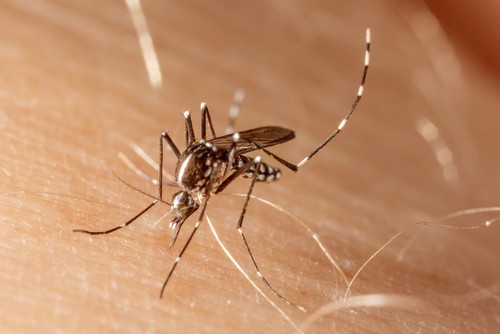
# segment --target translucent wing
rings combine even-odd
[[[259,148],[255,144],[263,148],[273,146],[292,140],[295,136],[293,131],[285,128],[274,126],[266,126],[239,132],[240,138],[237,144],[237,152],[241,154],[256,150]],[[230,134],[209,140],[209,142],[219,149],[229,149],[232,142],[233,134]]]

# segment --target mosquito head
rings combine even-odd
[[[181,190],[172,196],[172,209],[175,213],[175,216],[172,220],[169,225],[170,229],[172,229],[172,237],[170,246],[172,247],[176,240],[180,230],[185,220],[193,213],[198,209],[198,205],[189,193],[185,191]]]
[[[187,216],[195,210],[199,206],[197,204],[189,193],[181,190],[173,195],[172,200],[172,208],[178,217],[183,217]]]

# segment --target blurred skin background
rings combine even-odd
[[[498,95],[500,31],[496,23],[500,5],[493,1],[475,2],[474,7],[450,1],[363,1],[347,3],[343,1],[171,2],[150,0],[141,2],[160,66],[162,80],[149,76],[131,15],[125,2],[74,1],[0,2],[0,129],[0,168],[2,193],[0,243],[0,328],[7,332],[267,332],[278,333],[301,332],[491,332],[499,327],[498,280],[500,276],[497,223],[475,231],[421,226],[409,229],[375,257],[357,277],[350,290],[352,305],[342,304],[347,285],[305,229],[287,215],[255,200],[251,203],[243,226],[262,272],[279,292],[308,308],[306,314],[283,303],[272,295],[257,277],[235,227],[242,203],[240,196],[214,196],[207,211],[221,237],[239,263],[277,308],[264,300],[232,264],[216,242],[207,223],[203,222],[160,301],[158,294],[164,279],[196,218],[187,221],[175,246],[170,249],[169,217],[157,222],[170,208],[157,207],[128,228],[106,236],[93,237],[70,232],[75,228],[102,230],[121,224],[145,207],[151,200],[117,179],[111,172],[152,195],[157,189],[121,162],[124,156],[153,178],[156,172],[132,149],[136,145],[157,161],[158,134],[165,129],[182,148],[184,139],[182,112],[190,108],[197,128],[199,102],[208,102],[218,134],[223,132],[234,92],[241,87],[246,95],[236,126],[239,131],[269,124],[294,129],[297,139],[271,151],[297,163],[335,129],[356,95],[363,66],[365,28],[372,28],[372,58],[363,100],[342,133],[297,174],[285,170],[280,182],[256,185],[255,195],[275,203],[312,228],[348,279],[391,237],[416,222],[444,223],[457,227],[478,226],[498,216],[493,209],[479,210],[498,205],[500,120]],[[246,192],[248,180],[238,180],[225,193]],[[474,214],[459,214],[444,222],[439,217],[473,208]],[[167,152],[166,171],[176,168],[171,152]]]
[[[498,25],[498,15],[500,8],[500,4],[495,1],[481,1],[474,6],[470,6],[465,3],[458,3],[450,1],[426,1],[430,9],[440,21],[447,34],[458,47],[465,50],[473,55],[475,61],[484,67],[482,70],[490,75],[495,79],[498,75],[500,67],[500,57],[498,56],[500,49],[500,29]]]

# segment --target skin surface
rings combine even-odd
[[[286,209],[314,231],[349,279],[387,240],[417,221],[437,222],[441,216],[461,210],[497,206],[500,183],[498,75],[485,71],[483,53],[466,51],[464,44],[455,51],[434,17],[421,3],[392,1],[348,3],[343,1],[293,2],[185,2],[147,1],[142,4],[163,74],[163,85],[155,89],[149,81],[133,24],[124,2],[68,1],[2,1],[0,15],[0,182],[2,197],[0,208],[0,328],[6,332],[114,332],[129,333],[218,332],[290,333],[295,327],[258,294],[224,254],[204,220],[168,285],[163,299],[157,298],[164,279],[197,219],[186,221],[175,245],[170,249],[169,217],[155,224],[170,208],[160,204],[127,228],[103,237],[72,233],[75,228],[103,230],[123,223],[149,204],[151,199],[121,182],[116,176],[154,196],[157,188],[133,172],[118,158],[120,152],[152,178],[156,172],[130,148],[134,142],[156,161],[159,133],[165,129],[182,150],[184,141],[183,110],[191,110],[198,135],[198,103],[207,101],[218,134],[223,134],[234,90],[244,88],[246,95],[236,126],[241,130],[272,124],[295,130],[296,139],[272,150],[292,162],[298,162],[336,128],[356,95],[363,66],[364,30],[372,29],[372,58],[363,100],[343,133],[296,174],[284,169],[280,182],[256,185],[254,194]],[[494,223],[488,228],[465,230],[420,226],[407,231],[366,266],[352,286],[350,296],[378,294],[386,298],[360,300],[361,307],[350,307],[322,316],[309,327],[308,332],[491,332],[499,327],[499,225]],[[256,275],[236,227],[243,200],[239,197],[219,194],[211,199],[207,212],[225,245],[260,289],[298,326],[325,304],[341,302],[347,286],[309,234],[286,214],[252,200],[243,226],[261,271],[279,292],[310,310],[306,314],[285,304],[270,293]],[[444,223],[456,226],[478,226],[499,214],[488,212],[452,218]],[[242,178],[226,189],[225,194],[246,192],[249,180]],[[165,169],[173,174],[176,160],[172,152],[166,151]],[[498,31],[489,30],[483,34],[498,38]],[[273,159],[263,155],[263,160],[277,166]],[[165,198],[177,190],[166,187]]]

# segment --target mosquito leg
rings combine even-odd
[[[254,145],[259,149],[276,160],[283,165],[291,170],[296,172],[302,167],[316,154],[334,138],[340,133],[348,121],[355,110],[360,100],[361,100],[364,89],[365,82],[369,65],[370,51],[370,31],[371,30],[367,29],[366,34],[366,46],[364,68],[360,84],[357,95],[354,101],[346,115],[339,124],[336,130],[331,133],[321,144],[302,160],[298,164],[294,164],[276,155],[268,150],[257,144],[253,142]]]
[[[240,167],[226,178],[217,188],[215,191],[215,195],[221,192],[231,183],[238,177],[249,171],[251,167],[255,165],[255,159],[251,160],[244,165]],[[230,169],[234,160],[234,153],[236,149],[236,144],[240,137],[238,133],[233,134],[233,142],[230,151],[227,165]]]
[[[254,142],[252,142],[256,147],[279,162],[286,167],[295,172],[297,172],[299,168],[299,165],[294,165],[296,164],[291,163],[284,159],[271,152],[263,147]]]
[[[261,162],[261,158],[258,156],[253,159],[252,163],[255,167],[254,170],[255,171],[251,181],[239,219],[237,225],[237,229],[244,243],[248,253],[251,259],[257,274],[274,295],[283,301],[287,304],[300,310],[305,312],[306,308],[290,301],[275,290],[261,272],[254,257],[250,247],[246,238],[243,231],[242,226],[244,218],[251,196],[255,183],[260,175],[258,172],[260,169]],[[246,165],[245,166],[240,169],[244,169]]]
[[[210,114],[206,103],[202,102],[200,106],[201,114],[201,137],[204,141],[206,139],[207,121],[208,119],[208,124],[213,137],[216,137]]]
[[[228,124],[225,131],[225,134],[230,134],[234,132],[235,132],[235,123],[236,119],[238,116],[240,108],[240,106],[244,98],[245,92],[241,89],[237,89],[233,97],[233,102],[230,108],[228,116]]]
[[[166,287],[175,269],[180,261],[182,256],[186,250],[194,236],[200,225],[203,219],[208,202],[211,196],[211,186],[214,173],[210,177],[209,189],[207,189],[207,194],[201,206],[201,212],[188,239],[177,256],[174,263],[169,272],[162,286],[160,294],[160,298],[162,298]],[[214,172],[217,168],[213,168]]]
[[[159,202],[159,200],[155,199],[154,201],[136,215],[126,222],[120,225],[105,231],[91,231],[80,229],[73,229],[73,232],[83,233],[93,235],[108,234],[121,229],[129,225],[133,222]]]
[[[237,145],[238,140],[239,142],[240,137],[239,133],[234,133],[232,137],[232,142],[227,155],[227,162],[226,167],[223,174],[223,179],[227,174],[230,169],[231,171],[235,158],[236,151]],[[226,185],[221,188],[220,189],[220,185],[215,192],[218,193],[224,189],[227,185],[233,181],[235,177],[241,174],[241,173],[235,176],[231,175],[229,180],[225,180],[227,181]]]
[[[165,280],[161,289],[160,296],[160,298],[163,298],[164,291],[175,269],[180,261],[182,256],[186,250],[199,227],[201,223],[206,207],[209,198],[208,194],[202,205],[200,215],[188,239],[181,250],[178,254],[173,265],[170,270]]]
[[[139,146],[133,142],[128,142],[129,146],[132,150],[136,154],[153,169],[158,173],[159,167],[159,162],[150,156]],[[118,155],[121,160],[131,169],[137,173],[138,167],[134,166],[130,160],[126,156],[126,155],[119,151]],[[172,185],[174,185],[175,177],[171,175],[164,170],[163,171],[163,175],[167,177],[169,181],[168,182]],[[159,179],[153,179],[148,176],[145,178],[152,179],[153,184],[157,185]],[[140,170],[138,174],[143,174]]]
[[[163,197],[162,195],[163,183],[163,140],[165,140],[176,156],[178,159],[181,155],[180,152],[175,144],[170,137],[167,132],[163,131],[160,136],[159,143],[159,166],[158,170],[159,174],[158,181],[159,200],[161,201]]]
[[[369,66],[370,52],[371,34],[369,28],[366,31],[366,45],[364,67],[360,85],[359,86],[357,95],[351,107],[346,115],[339,124],[336,130],[326,138],[322,144],[317,148],[296,165],[298,169],[305,165],[308,161],[326,145],[341,132],[344,127],[349,120],[352,114],[353,113],[362,97],[363,92],[368,69]]]
[[[183,114],[183,115],[185,119],[185,127],[186,143],[186,147],[188,147],[196,140],[195,138],[194,131],[191,118],[190,113],[189,111],[185,111]]]

